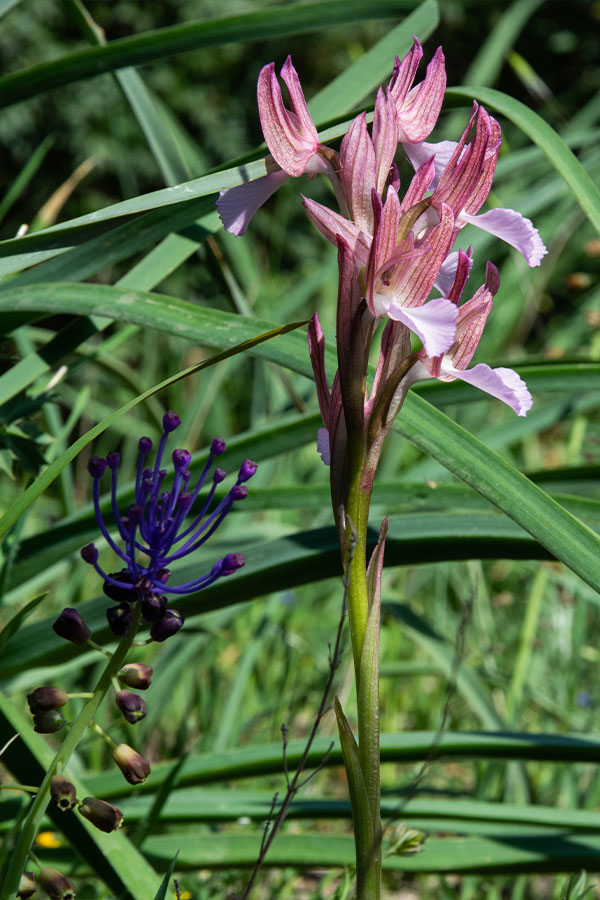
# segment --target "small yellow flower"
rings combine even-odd
[[[35,842],[37,846],[47,849],[55,849],[62,846],[61,842],[52,831],[41,831],[37,836]]]

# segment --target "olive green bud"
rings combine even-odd
[[[129,687],[141,690],[147,689],[150,685],[153,672],[153,667],[139,663],[130,663],[122,667],[119,673],[120,679]]]
[[[150,763],[145,759],[131,747],[125,744],[120,744],[112,751],[113,759],[121,770],[124,776],[129,783],[135,785],[140,783],[144,783],[150,772]]]
[[[27,695],[27,700],[31,713],[35,714],[64,706],[68,700],[68,695],[66,691],[62,689],[53,687],[44,686],[36,688],[32,693]]]
[[[34,731],[38,733],[45,734],[55,733],[60,730],[66,725],[66,721],[60,711],[55,709],[50,709],[33,715]]]
[[[38,878],[40,884],[51,900],[74,900],[76,895],[75,888],[72,881],[57,870],[53,868],[45,868],[40,871]]]
[[[107,833],[114,831],[122,825],[123,816],[120,810],[109,803],[102,800],[91,797],[86,797],[78,807],[79,812],[89,821],[100,830]]]
[[[17,896],[21,900],[29,900],[35,893],[37,889],[37,881],[33,872],[24,871],[21,876]]]

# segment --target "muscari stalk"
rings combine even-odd
[[[137,603],[133,613],[133,622],[127,634],[122,638],[95,686],[91,699],[85,704],[69,729],[67,736],[58,749],[21,828],[11,859],[0,900],[12,900],[17,892],[22,871],[25,867],[27,857],[48,804],[50,795],[50,785],[52,777],[65,767],[84,735],[86,730],[103,700],[124,661],[136,635],[141,619],[141,611]]]

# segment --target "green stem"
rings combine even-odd
[[[358,734],[358,754],[366,791],[365,800],[356,804],[360,807],[353,810],[357,868],[357,900],[377,900],[380,896],[381,864],[380,781],[379,714],[379,668],[377,656],[371,656],[370,648],[365,646],[370,607],[367,579],[367,530],[372,487],[372,479],[365,479],[365,460],[362,435],[349,435],[349,461],[350,477],[347,497],[346,510],[353,526],[355,544],[348,579],[348,611],[353,651],[357,690]],[[347,548],[352,538],[348,533]]]
[[[112,679],[122,665],[130,648],[140,623],[141,613],[138,603],[134,612],[133,623],[127,635],[123,637],[108,662],[96,685],[92,698],[85,704],[70,728],[67,736],[58,749],[27,815],[13,851],[0,900],[12,900],[17,892],[21,875],[40,823],[48,803],[51,779],[59,768],[64,769],[87,729],[111,684]]]
[[[346,512],[355,531],[354,537],[355,542],[348,580],[348,613],[357,686],[360,678],[360,665],[369,612],[369,604],[366,577],[366,540],[370,499],[370,491],[364,492],[362,484],[363,469],[365,460],[361,435],[348,435],[348,449],[350,476],[346,506]],[[346,522],[346,559],[352,538],[350,524]]]
[[[0,790],[6,790],[21,791],[34,794],[37,794],[39,788],[34,786],[23,785],[16,783],[8,783],[0,785]]]

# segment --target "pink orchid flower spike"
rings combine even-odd
[[[525,383],[514,370],[502,367],[494,368],[482,363],[467,369],[478,345],[488,316],[492,308],[492,301],[499,288],[499,279],[496,267],[488,261],[486,268],[486,281],[471,299],[459,307],[455,342],[445,354],[434,358],[428,357],[423,350],[419,355],[419,360],[406,376],[403,385],[406,389],[415,382],[433,377],[446,381],[462,380],[509,405],[518,416],[525,416],[532,405],[532,399]],[[468,274],[468,264],[464,253],[464,259],[459,260],[456,278],[459,287],[454,293],[459,294]]]
[[[264,66],[259,73],[257,92],[258,107],[264,137],[271,154],[266,161],[267,175],[263,177],[221,192],[217,204],[219,214],[226,230],[237,236],[245,232],[252,217],[259,207],[290,177],[298,177],[305,173],[313,176],[319,172],[333,177],[333,169],[330,161],[331,151],[319,144],[317,131],[308,109],[296,70],[288,56],[281,70],[281,76],[288,89],[292,109],[288,110],[285,106],[273,63]]]

